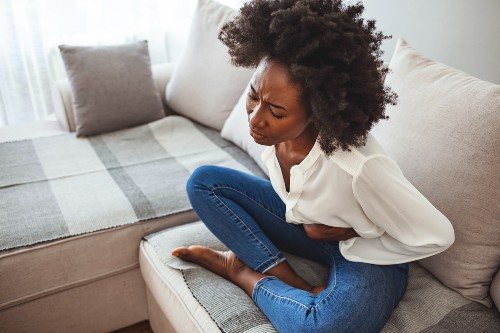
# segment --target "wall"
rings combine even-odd
[[[481,79],[500,84],[500,0],[362,0],[365,7],[364,17],[376,19],[378,29],[382,30],[386,35],[393,35],[392,39],[383,43],[384,61],[389,62],[398,37],[403,37],[413,47],[431,59],[435,60],[468,73]],[[357,1],[347,1],[352,3]]]

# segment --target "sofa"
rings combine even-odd
[[[77,74],[65,58],[70,79],[56,82],[53,89],[57,120],[0,129],[0,317],[1,332],[110,332],[148,319],[154,332],[273,332],[273,327],[248,298],[235,286],[203,269],[169,256],[170,250],[179,245],[203,244],[219,249],[225,249],[204,227],[190,207],[184,189],[185,180],[197,166],[205,164],[224,165],[263,177],[267,176],[258,156],[263,148],[254,143],[248,133],[244,111],[245,91],[253,70],[232,68],[225,48],[216,39],[218,29],[235,15],[234,10],[208,0],[199,0],[186,48],[180,62],[149,66],[151,84],[133,85],[132,91],[146,90],[160,102],[161,116],[154,110],[151,120],[112,127],[124,120],[111,117],[111,128],[85,120]],[[383,332],[497,332],[500,325],[500,260],[499,181],[500,86],[480,80],[427,58],[400,39],[389,66],[391,70],[385,81],[399,94],[399,105],[387,107],[390,119],[376,126],[371,132],[398,163],[408,179],[439,209],[449,218],[455,228],[456,242],[444,253],[411,264],[408,290]],[[317,264],[287,254],[295,269],[313,283],[324,279],[324,270]],[[127,78],[123,72],[136,70],[128,65],[112,80],[112,86],[121,89]],[[95,126],[102,132],[79,135]],[[119,104],[122,119],[127,105]],[[147,112],[135,106],[129,112]],[[61,48],[61,52],[78,52],[70,48]],[[222,302],[213,295],[225,295]],[[85,86],[87,95],[93,86]],[[104,100],[113,100],[108,93]]]

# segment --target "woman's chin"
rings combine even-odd
[[[264,139],[259,139],[253,138],[254,142],[255,142],[260,145],[266,146],[270,146],[273,145],[266,140]]]

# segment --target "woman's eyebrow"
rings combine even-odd
[[[268,104],[275,108],[281,109],[287,112],[288,112],[285,108],[279,105],[272,103],[268,101],[267,102]],[[252,84],[250,82],[250,87],[254,94],[255,93],[257,96],[257,93]]]

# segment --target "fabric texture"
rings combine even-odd
[[[176,112],[200,123],[218,130],[221,130],[225,121],[234,107],[254,71],[249,69],[237,68],[231,64],[230,58],[227,47],[218,40],[218,35],[221,27],[235,16],[237,11],[212,0],[199,0],[192,22],[186,46],[167,87],[166,95],[167,105]]]
[[[225,122],[220,135],[225,139],[234,143],[244,151],[248,153],[268,176],[268,170],[261,158],[262,153],[266,147],[255,142],[250,134],[247,114],[246,109],[246,104],[247,92],[245,91],[242,95],[234,108]]]
[[[147,41],[142,41],[128,44],[108,46],[73,46],[63,45],[59,46],[71,86],[77,136],[90,136],[134,126],[157,120],[165,116],[157,89],[153,80]]]
[[[274,188],[286,205],[286,220],[291,223],[322,224],[337,227],[354,228],[360,236],[339,243],[343,256],[352,261],[383,265],[403,263],[425,258],[445,250],[453,243],[453,229],[448,219],[427,200],[405,177],[395,162],[385,155],[383,150],[373,136],[369,136],[366,145],[353,150],[349,153],[338,152],[329,159],[323,154],[317,142],[301,163],[292,167],[290,171],[290,190],[286,190],[280,165],[276,155],[274,146],[267,147],[261,157],[269,170],[270,179]],[[354,163],[353,175],[340,168],[338,164],[346,160],[350,162],[354,153],[359,154],[359,166]]]
[[[270,321],[258,315],[260,311],[250,297],[242,298],[229,296],[222,302],[212,302],[221,295],[236,295],[242,293],[241,289],[209,271],[194,264],[190,264],[172,256],[171,252],[175,247],[197,244],[207,246],[217,250],[228,250],[200,221],[168,229],[146,236],[145,244],[141,248],[140,256],[153,259],[148,261],[141,260],[141,271],[148,274],[145,278],[147,287],[161,300],[166,315],[174,309],[182,309],[182,316],[197,324],[200,330],[214,332],[213,323],[217,324],[219,328],[218,332],[227,332],[224,321],[228,318],[227,313],[232,313],[231,323],[241,323],[242,328],[239,332],[276,332],[268,327]],[[383,329],[381,333],[420,332],[459,332],[470,333],[481,332],[496,333],[500,323],[500,318],[495,309],[489,309],[465,298],[455,291],[444,286],[431,274],[414,261],[410,266],[408,284],[406,292]],[[297,273],[312,284],[327,280],[328,276],[325,266],[290,254],[285,252],[285,256]],[[251,323],[254,327],[250,329],[248,321],[249,311],[253,311]],[[206,318],[207,314],[212,319],[209,323]],[[176,297],[166,297],[173,292]],[[185,293],[186,285],[191,293]],[[239,308],[247,310],[236,313]],[[151,284],[154,278],[157,284]],[[192,304],[197,301],[198,307]],[[152,263],[157,266],[151,267]]]
[[[500,159],[500,86],[474,78],[462,72],[426,58],[400,38],[390,64],[391,72],[385,81],[400,97],[397,106],[387,106],[388,121],[382,121],[371,131],[391,157],[396,161],[405,175],[454,225],[456,239],[454,245],[441,254],[420,261],[420,263],[446,285],[456,290],[466,297],[489,307],[493,306],[487,290],[500,264],[500,248],[498,244],[500,237],[500,178],[498,174]]]
[[[7,249],[118,226],[184,211],[191,209],[184,189],[188,177],[199,165],[216,164],[263,175],[258,166],[243,152],[237,147],[220,137],[219,133],[179,116],[169,116],[149,124],[88,138],[77,138],[72,134],[0,144],[0,160],[6,161],[0,164],[0,249]]]

